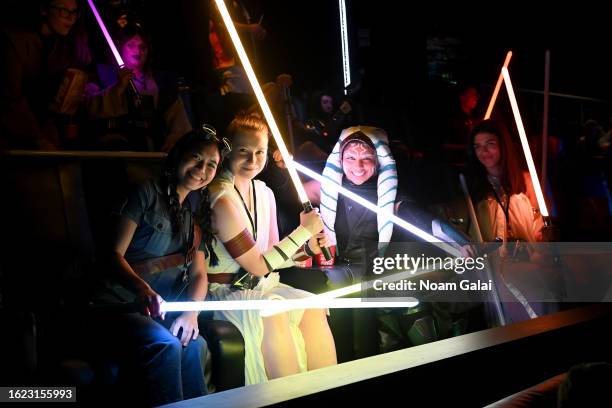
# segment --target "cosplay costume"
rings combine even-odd
[[[552,303],[544,303],[536,299],[544,297],[552,297],[558,283],[550,280],[550,276],[545,273],[546,269],[537,263],[542,254],[530,243],[539,242],[544,224],[543,219],[538,210],[533,208],[531,201],[525,193],[513,194],[509,195],[502,186],[499,178],[488,175],[488,180],[492,188],[491,192],[477,204],[477,214],[483,241],[488,242],[502,238],[503,244],[499,250],[499,257],[496,267],[503,285],[498,285],[502,301],[507,300],[503,305],[506,318],[510,323],[536,317],[554,311],[556,306]],[[531,185],[525,174],[527,187]]]
[[[529,242],[533,242],[537,241],[536,237],[543,227],[542,217],[532,207],[530,200],[524,193],[510,195],[509,202],[500,204],[495,197],[490,196],[478,203],[478,214],[484,241],[491,241],[498,237],[503,239],[505,242],[514,238]],[[507,197],[503,199],[506,201]]]
[[[255,211],[254,217],[250,216],[238,191],[234,188],[232,173],[227,170],[219,173],[209,188],[211,195],[211,209],[222,196],[228,198],[240,213],[243,223],[252,237],[258,250],[262,253],[270,271],[293,266],[293,259],[300,259],[305,255],[299,250],[311,236],[307,229],[301,226],[279,243],[270,242],[270,228],[276,228],[275,199],[271,190],[261,180],[252,180]],[[213,300],[256,300],[293,299],[311,296],[309,292],[293,288],[279,282],[279,274],[273,271],[251,288],[236,289],[236,281],[225,283],[221,278],[228,275],[237,278],[245,276],[244,271],[225,246],[218,238],[213,247],[219,259],[218,264],[209,266],[209,298]],[[214,319],[229,321],[237,327],[243,336],[245,343],[245,381],[246,385],[268,381],[261,349],[264,334],[262,318],[258,310],[233,310],[229,311],[215,311]],[[304,311],[295,309],[288,312],[290,331],[295,345],[300,373],[307,370],[307,359],[304,340],[299,327]],[[280,252],[282,259],[277,259]],[[298,254],[291,257],[297,250]]]
[[[398,179],[396,165],[389,148],[388,136],[383,129],[366,126],[357,126],[343,130],[338,141],[328,159],[323,172],[323,176],[361,195],[370,201],[377,203],[380,210],[378,215],[372,213],[368,210],[339,196],[337,191],[321,185],[321,215],[326,233],[333,245],[337,245],[337,252],[342,258],[352,244],[353,238],[342,236],[338,238],[337,233],[350,230],[351,237],[359,233],[363,239],[373,239],[380,244],[389,243],[393,232],[393,224],[388,218],[388,214],[393,214],[397,191]],[[359,187],[345,180],[342,168],[341,145],[354,138],[356,132],[365,136],[369,140],[362,140],[376,151],[378,164],[377,175]],[[371,232],[374,218],[377,237]],[[354,224],[360,220],[361,226]],[[354,216],[355,211],[359,213]]]
[[[536,242],[544,226],[542,217],[539,212],[533,208],[530,200],[525,193],[507,195],[498,178],[491,176],[487,176],[493,191],[477,204],[477,214],[483,239],[486,243],[501,237],[504,243],[518,240],[528,242]],[[530,185],[529,181],[525,176],[527,185]],[[503,246],[501,252],[503,255],[505,250]]]

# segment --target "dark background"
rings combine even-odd
[[[347,0],[353,82],[361,82],[361,90],[351,97],[363,105],[364,121],[387,128],[393,137],[415,145],[427,136],[429,125],[453,103],[458,85],[466,83],[476,84],[481,92],[480,110],[485,109],[506,53],[510,49],[515,53],[509,69],[516,89],[543,91],[545,49],[551,50],[551,92],[593,98],[600,102],[552,96],[550,134],[575,136],[576,130],[586,119],[595,118],[607,129],[612,87],[610,72],[610,23],[602,3],[584,2],[542,10],[534,3],[502,3],[478,7],[462,3],[451,6],[440,3],[418,4],[386,0],[373,2],[369,1]],[[301,96],[315,89],[328,88],[342,95],[338,1],[328,0],[290,1],[244,0],[254,22],[264,15],[263,24],[267,31],[266,41],[259,43],[254,58],[258,75],[262,81],[272,80],[282,71],[294,77],[294,95]],[[212,12],[205,0],[100,0],[95,3],[109,22],[122,10],[129,10],[142,19],[153,37],[155,62],[158,67],[184,75],[196,91],[213,89],[207,42],[207,13]],[[519,100],[529,134],[538,134],[541,130],[542,97],[537,93],[519,92]],[[32,0],[3,2],[2,22],[11,24],[37,16],[37,2]],[[81,2],[83,19],[87,25],[93,49],[105,52],[101,38],[85,2]],[[500,100],[503,108],[505,91]]]

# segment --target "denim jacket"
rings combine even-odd
[[[164,193],[158,180],[149,180],[138,186],[130,192],[115,214],[121,217],[125,217],[135,222],[138,226],[126,252],[125,258],[129,264],[177,253],[184,253],[190,238],[189,233],[191,225],[193,229],[193,216],[190,206],[191,200],[185,200],[183,218],[185,223],[178,233],[173,231],[168,204],[167,194]],[[184,268],[176,267],[154,275],[143,277],[162,297],[172,299],[176,291],[177,284],[183,274]],[[107,293],[112,293],[114,298],[124,301],[133,301],[133,296],[117,282],[106,281]],[[198,249],[205,252],[203,242]]]
[[[162,190],[160,183],[156,180],[150,180],[139,186],[130,193],[116,214],[134,221],[138,226],[131,242],[126,252],[125,257],[128,262],[135,262],[184,251],[189,237],[188,232],[192,217],[192,213],[189,209],[189,200],[185,200],[184,219],[185,223],[182,227],[180,232],[173,232],[167,196]]]

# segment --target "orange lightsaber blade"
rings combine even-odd
[[[501,72],[497,82],[489,104],[485,115],[484,120],[489,119],[492,113],[499,91],[500,91],[503,79],[503,75]],[[507,68],[510,62],[512,55],[512,51],[509,51],[506,56],[503,66],[503,68]]]

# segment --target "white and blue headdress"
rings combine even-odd
[[[343,173],[341,159],[341,146],[345,147],[351,139],[360,140],[364,135],[369,138],[376,152],[378,165],[377,172],[378,176],[377,191],[379,213],[377,217],[379,242],[384,243],[390,242],[393,230],[393,224],[389,219],[389,214],[393,214],[397,191],[398,179],[396,165],[389,148],[388,136],[383,129],[367,126],[355,126],[343,130],[332,152],[328,158],[323,173],[324,177],[339,185],[342,184]],[[326,233],[334,245],[336,244],[335,226],[338,192],[321,184],[321,202],[320,211]]]

